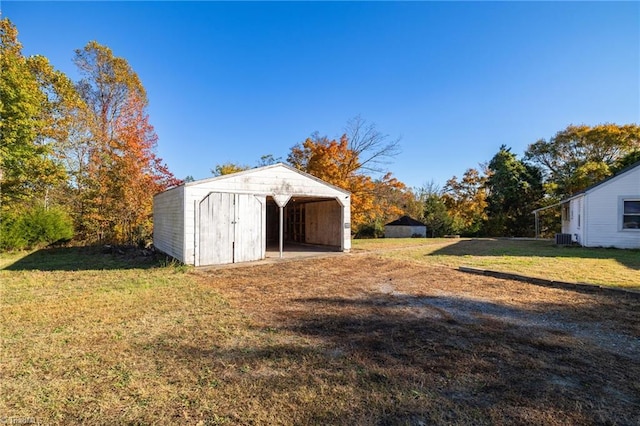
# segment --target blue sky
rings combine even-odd
[[[550,137],[570,124],[640,123],[640,2],[230,2],[18,2],[2,0],[0,12],[17,26],[25,55],[44,54],[56,68],[78,80],[72,60],[75,51],[92,39],[110,47],[115,55],[125,58],[139,75],[148,93],[150,119],[159,137],[158,152],[177,177],[207,178],[214,165],[230,161],[254,166],[265,153],[285,158],[291,147],[315,132],[338,138],[348,120],[358,114],[392,137],[401,137],[401,152],[387,168],[412,188],[432,181],[441,186],[450,178],[491,159],[503,143],[520,157],[531,142]]]

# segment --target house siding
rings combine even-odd
[[[583,245],[585,244],[585,214],[584,210],[585,200],[585,196],[581,195],[576,198],[569,201],[569,216],[567,221],[563,221],[562,226],[562,233],[571,234],[573,241]]]
[[[588,226],[584,246],[597,247],[640,248],[640,229],[622,229],[622,199],[631,198],[640,198],[640,166],[627,173],[609,181],[587,193],[585,204],[585,210]]]

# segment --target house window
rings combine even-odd
[[[623,200],[623,204],[622,227],[624,229],[640,229],[640,199]]]

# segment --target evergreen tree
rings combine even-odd
[[[487,189],[487,205],[486,209],[487,217],[484,227],[484,233],[490,236],[534,236],[535,226],[532,212],[540,203],[544,194],[540,170],[521,161],[503,144],[497,153],[488,164],[488,177],[485,184]]]

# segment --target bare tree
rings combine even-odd
[[[375,123],[369,122],[358,115],[348,121],[343,131],[349,140],[349,148],[357,154],[359,165],[358,169],[375,173],[383,173],[385,170],[384,165],[389,164],[392,158],[396,156],[400,153],[400,136],[392,140],[389,135],[381,133],[376,127]]]

